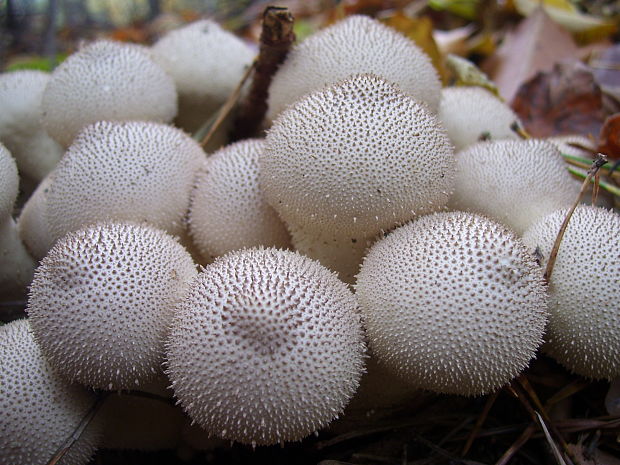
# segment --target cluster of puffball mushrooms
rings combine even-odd
[[[47,463],[105,391],[112,392],[60,464],[86,464],[97,448],[176,448],[182,441],[199,450],[220,439],[256,446],[298,441],[325,427],[354,406],[366,410],[419,389],[471,397],[493,392],[523,372],[540,349],[571,371],[591,379],[612,379],[620,375],[620,312],[617,281],[620,274],[620,216],[611,210],[583,205],[576,209],[562,242],[549,283],[542,275],[559,229],[580,188],[566,170],[559,150],[577,150],[561,139],[523,140],[511,129],[518,118],[505,103],[480,87],[443,88],[429,58],[412,41],[369,17],[350,16],[295,45],[275,75],[269,93],[265,138],[238,141],[208,154],[191,136],[227,99],[256,55],[253,48],[207,19],[170,32],[150,48],[103,40],[84,45],[51,73],[20,71],[0,74],[0,289],[28,289],[27,318],[0,327],[0,462],[18,465]],[[17,216],[12,215],[20,181],[38,185]],[[230,117],[212,142],[215,147],[225,145]],[[174,400],[170,403],[126,393],[139,391]]]

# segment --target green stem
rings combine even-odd
[[[605,190],[616,196],[620,197],[620,187],[614,185],[610,183],[603,181],[599,181],[599,186]],[[568,171],[572,174],[584,180],[587,176],[587,173],[581,171],[571,166],[568,166]],[[594,182],[594,179],[591,179],[591,182]]]

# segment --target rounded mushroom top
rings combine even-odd
[[[260,181],[266,198],[286,222],[308,230],[325,231],[338,236],[367,237],[406,221],[416,215],[439,209],[446,203],[453,186],[455,159],[449,139],[436,118],[422,105],[379,77],[372,75],[360,75],[304,97],[280,115],[267,135],[265,150],[260,159]]]
[[[209,100],[214,104],[224,102],[237,85],[243,74],[245,69],[253,60],[255,53],[244,41],[222,28],[213,21],[204,19],[171,31],[155,43],[152,48],[153,59],[174,79],[179,96]]]
[[[173,234],[178,234],[184,229],[183,220],[189,205],[189,198],[195,174],[206,155],[197,143],[182,131],[170,126],[149,122],[99,122],[85,128],[80,133],[55,170],[47,196],[47,217],[49,228],[54,240],[83,226],[107,220],[122,220],[150,223]]]
[[[42,113],[41,104],[43,93],[50,78],[49,74],[41,71],[27,70],[22,70],[0,74],[0,122],[0,141],[4,143],[16,159],[20,172],[38,181],[51,171],[61,157],[64,150],[44,130],[41,123]]]
[[[418,387],[444,393],[466,395],[478,395],[490,392],[508,382],[526,368],[541,343],[547,317],[545,286],[542,277],[542,271],[519,238],[502,225],[480,216],[461,212],[431,214],[400,227],[373,245],[363,263],[357,280],[356,291],[362,311],[371,349],[378,361],[404,380]]]
[[[54,372],[43,356],[33,337],[28,320],[22,319],[0,326],[0,425],[0,463],[7,465],[38,465],[48,463],[58,449],[73,433],[95,401],[95,395],[81,386],[71,384]],[[63,458],[62,465],[86,465],[96,449],[99,438],[99,425],[94,421],[85,431]]]
[[[0,178],[2,181],[0,184],[0,223],[11,217],[14,205],[18,194],[19,178],[17,168],[15,161],[5,146],[0,143]]]
[[[319,263],[293,252],[262,248],[232,252],[209,264],[191,285],[189,294],[178,308],[168,343],[168,374],[177,397],[191,418],[213,435],[243,443],[264,445],[299,440],[324,426],[339,414],[356,390],[363,370],[364,346],[362,328],[355,298],[347,286]]]
[[[116,121],[141,120],[161,122],[171,121],[177,113],[177,96],[173,80],[151,58],[144,48],[133,45],[101,40],[87,45],[69,57],[54,70],[43,96],[43,124],[50,135],[66,148],[84,126],[101,120]]]
[[[366,16],[352,15],[330,27],[324,29],[306,39],[290,51],[285,61],[274,76],[269,92],[267,119],[274,120],[287,106],[310,92],[320,89],[356,74],[372,73],[398,85],[403,92],[426,104],[431,112],[436,112],[439,104],[441,84],[437,73],[428,56],[410,40],[391,28]]]
[[[511,129],[511,125],[519,120],[517,116],[510,107],[485,89],[478,87],[448,87],[442,89],[438,115],[457,151],[461,150],[483,139],[498,140],[503,139],[519,139],[517,133]]]
[[[574,212],[562,239],[550,280],[550,319],[543,349],[568,369],[585,377],[597,379],[612,379],[620,375],[620,289],[617,284],[620,273],[620,215],[606,209],[580,205]],[[537,220],[523,235],[523,240],[532,251],[537,250],[545,266],[562,223],[568,210],[562,209]]]
[[[190,255],[173,237],[158,229],[126,223],[103,223],[67,235],[55,245],[41,262],[31,285],[27,310],[35,334],[43,352],[53,367],[70,379],[98,388],[107,389],[135,389],[146,382],[161,370],[164,348],[164,339],[167,335],[174,307],[184,294],[188,283],[197,273]]]
[[[259,173],[258,159],[264,148],[264,140],[250,139],[232,144],[220,150],[207,158],[195,180],[188,217],[188,227],[195,244],[205,257],[222,255],[230,251],[247,247],[262,246],[288,247],[289,237],[286,228],[275,211],[265,200],[258,183]]]
[[[450,207],[457,210],[466,210],[485,214],[505,224],[521,234],[537,219],[557,209],[571,206],[579,191],[578,187],[573,181],[557,148],[549,142],[531,139],[517,141],[509,140],[480,142],[456,154],[456,180],[454,193],[449,202]]]

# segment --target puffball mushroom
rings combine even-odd
[[[233,250],[260,245],[279,247],[287,247],[290,241],[286,228],[275,211],[265,200],[259,186],[259,172],[258,159],[264,148],[264,141],[257,139],[251,139],[232,144],[218,151],[205,160],[201,169],[195,180],[188,217],[188,228],[194,242],[204,257],[216,257]]]
[[[50,74],[40,71],[24,70],[0,74],[0,123],[0,141],[5,144],[16,160],[20,172],[38,182],[46,176],[55,166],[63,154],[63,148],[49,136],[41,125],[42,111],[41,104],[43,93],[50,78]]]
[[[288,105],[310,93],[336,83],[353,75],[371,73],[399,86],[402,91],[417,100],[425,103],[431,112],[436,113],[439,105],[441,84],[438,75],[429,58],[416,44],[393,29],[367,16],[351,15],[345,19],[312,35],[293,48],[274,76],[269,90],[267,120],[274,120]]]
[[[449,136],[457,152],[485,138],[493,140],[508,139],[519,139],[518,135],[510,126],[519,121],[518,117],[510,107],[485,89],[478,87],[450,87],[441,89],[441,98],[438,115]]]
[[[549,303],[550,319],[543,350],[568,369],[587,378],[600,379],[610,379],[620,376],[620,301],[617,284],[620,273],[620,215],[604,209],[579,205],[573,214],[561,242],[549,284],[550,299]],[[545,267],[558,232],[567,212],[565,208],[537,220],[523,235],[523,241],[533,251],[538,249]]]
[[[141,120],[160,122],[170,122],[177,113],[177,93],[172,78],[151,59],[147,49],[131,44],[126,44],[104,40],[100,40],[89,44],[70,56],[55,69],[45,90],[42,101],[43,113],[43,125],[51,136],[66,148],[84,126],[103,120],[116,121]]]
[[[502,225],[480,216],[461,212],[429,214],[403,226],[374,244],[364,261],[357,281],[356,292],[361,307],[370,347],[380,364],[413,386],[442,393],[474,396],[491,392],[508,382],[526,368],[541,343],[547,317],[546,294],[541,270],[520,239]]]
[[[69,379],[97,388],[115,390],[137,388],[160,373],[163,360],[164,340],[167,335],[174,307],[184,294],[188,283],[197,273],[191,257],[175,239],[164,232],[150,226],[125,223],[102,223],[69,234],[55,244],[37,270],[31,286],[27,309],[33,330],[42,351],[52,366]]]
[[[189,198],[195,174],[205,156],[199,145],[181,130],[166,125],[149,122],[102,122],[85,127],[70,147],[56,169],[47,196],[47,219],[50,231],[55,240],[85,225],[108,220],[123,220],[148,223],[178,236],[184,229],[184,218],[189,207]]]
[[[267,135],[265,149],[260,159],[260,181],[265,197],[286,223],[312,232],[329,233],[336,237],[363,238],[372,236],[410,219],[414,216],[439,209],[446,203],[453,186],[455,159],[448,137],[436,118],[426,108],[383,79],[373,75],[359,75],[326,89],[308,95],[291,106],[278,117]]]
[[[167,346],[168,373],[176,397],[191,418],[210,433],[218,437],[252,445],[265,445],[299,440],[327,424],[340,413],[357,388],[364,364],[364,338],[356,301],[351,291],[328,270],[316,262],[294,252],[260,248],[231,252],[207,266],[191,284],[189,292],[177,309]]]
[[[72,434],[95,401],[95,394],[81,386],[70,384],[53,370],[43,356],[34,339],[28,320],[22,319],[0,326],[0,413],[0,463],[7,465],[45,465]],[[89,425],[61,461],[61,465],[86,465],[95,451],[99,441],[100,423],[96,420]]]
[[[154,61],[162,67],[174,80],[179,98],[179,111],[175,122],[188,132],[194,132],[207,120],[210,115],[216,112],[234,90],[241,79],[246,69],[251,63],[256,53],[249,45],[211,20],[200,20],[169,32],[154,44],[151,50]]]
[[[37,260],[42,259],[48,252],[54,244],[54,239],[50,231],[47,219],[47,198],[52,178],[53,173],[50,173],[41,181],[35,190],[25,203],[16,222],[19,235],[29,253]]]
[[[456,154],[457,172],[454,193],[449,202],[450,209],[465,210],[487,215],[505,224],[521,234],[536,220],[553,211],[571,205],[579,192],[578,186],[573,181],[560,154],[555,146],[546,141],[530,139],[517,141],[508,140],[480,142]]]
[[[18,192],[19,178],[16,163],[8,150],[0,142],[0,267],[0,294],[6,294],[21,293],[31,281],[34,272],[35,264],[20,239],[16,225],[12,217],[12,213]]]

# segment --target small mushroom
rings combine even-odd
[[[436,113],[439,104],[441,84],[438,75],[429,58],[416,44],[393,29],[369,17],[360,15],[351,15],[345,19],[312,35],[293,48],[274,76],[269,91],[267,120],[272,121],[290,104],[310,93],[335,84],[342,80],[357,74],[374,74],[398,86],[403,93],[425,104],[431,112]]]
[[[504,226],[480,216],[461,212],[448,212],[425,216],[398,228],[373,245],[365,259],[357,280],[356,293],[361,307],[370,347],[378,362],[412,386],[441,393],[475,396],[489,393],[507,383],[525,369],[541,344],[547,318],[546,289],[542,277],[542,271],[519,238]]]
[[[167,335],[174,307],[186,291],[188,281],[196,276],[196,268],[189,254],[174,238],[162,231],[149,226],[126,223],[103,223],[68,234],[53,247],[37,269],[31,287],[27,309],[33,330],[41,349],[52,366],[69,379],[97,388],[113,390],[138,388],[160,373],[163,360],[164,340]]]
[[[260,248],[232,252],[207,265],[190,286],[190,291],[177,309],[167,347],[169,377],[175,394],[184,409],[194,421],[214,436],[253,445],[266,445],[300,440],[328,423],[339,415],[357,388],[364,364],[364,338],[356,301],[351,291],[331,272],[316,262],[293,252]]]
[[[43,125],[51,136],[64,147],[69,146],[80,130],[87,125],[103,120],[114,121],[144,120],[158,122],[170,122],[177,113],[177,95],[173,80],[151,58],[147,49],[139,46],[104,40],[100,40],[85,46],[69,57],[55,69],[44,92],[42,101],[43,113]]]

